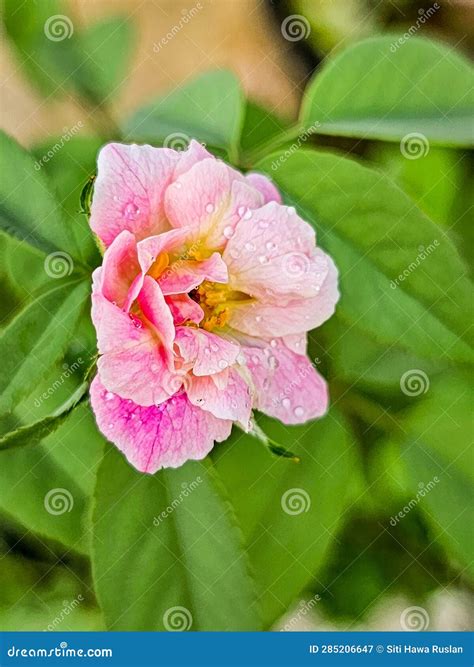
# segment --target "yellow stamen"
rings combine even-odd
[[[169,258],[168,253],[164,252],[157,258],[148,271],[148,275],[155,279],[158,279],[164,270],[168,267],[169,263]]]

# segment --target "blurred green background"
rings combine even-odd
[[[403,613],[412,607],[423,608],[422,621],[428,629],[450,630],[471,628],[473,520],[472,414],[468,369],[441,353],[438,359],[370,338],[360,322],[349,325],[339,313],[311,336],[309,355],[330,383],[333,406],[329,415],[310,430],[260,421],[274,439],[303,457],[300,465],[272,457],[251,438],[237,433],[212,452],[212,461],[234,505],[250,553],[271,600],[263,600],[266,627],[289,629],[403,629]],[[94,252],[79,198],[85,182],[94,172],[97,149],[108,139],[153,140],[153,129],[136,121],[149,115],[152,101],[209,69],[233,69],[248,96],[239,166],[250,167],[253,146],[294,121],[304,89],[312,73],[330,54],[362,38],[387,32],[403,35],[429,7],[410,1],[306,0],[275,2],[232,0],[181,4],[174,1],[81,1],[66,3],[4,0],[2,127],[30,151],[51,183],[64,214],[86,254]],[[97,432],[87,404],[83,404],[52,434],[39,445],[0,453],[0,628],[15,630],[90,630],[108,626],[100,609],[90,561],[92,511],[105,501],[99,493],[94,501],[97,470],[107,445]],[[466,150],[433,146],[421,160],[406,159],[397,143],[316,135],[304,144],[359,157],[391,177],[454,243],[468,268],[472,252],[473,154]],[[65,341],[55,367],[46,369],[40,384],[1,416],[2,431],[52,413],[80,383],[86,366],[95,353],[95,339],[85,306],[73,324],[74,339]],[[41,253],[0,234],[1,322],[2,329],[50,283]],[[418,36],[435,37],[468,56],[473,49],[474,11],[471,2],[438,2],[439,8],[417,31]],[[312,513],[291,519],[292,532],[271,510],[271,499],[292,488],[311,490]],[[43,497],[52,488],[67,489],[74,498],[74,510],[55,517],[44,510]],[[282,35],[282,21],[294,14],[304,18],[305,38],[292,41]],[[103,525],[94,538],[96,552],[119,539],[120,525]],[[45,39],[45,22],[55,15],[63,16],[67,39]],[[140,503],[157,502],[146,512],[151,518],[161,511],[159,492],[141,486]],[[415,370],[421,386],[402,391],[401,378]],[[109,586],[119,592],[127,572],[112,572]],[[123,462],[115,460],[116,477],[122,480]],[[166,43],[162,40],[175,25],[180,27]],[[182,133],[191,137],[194,128],[182,125]],[[156,567],[156,562],[144,561],[144,569]],[[466,329],[472,318],[466,311]],[[57,43],[64,46],[58,58]]]

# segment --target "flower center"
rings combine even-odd
[[[204,312],[204,318],[200,324],[200,326],[208,331],[211,331],[216,328],[221,328],[225,327],[229,319],[232,304],[241,303],[250,299],[248,295],[231,289],[225,284],[204,281],[199,287],[189,293],[189,296],[199,304]]]

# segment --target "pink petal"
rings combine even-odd
[[[274,347],[269,345],[266,349],[256,348],[242,348],[255,386],[256,394],[254,407],[270,416],[274,417],[286,424],[293,424],[302,423],[321,416],[326,412],[328,404],[328,395],[326,382],[316,371],[306,356],[295,354],[279,341],[274,341]]]
[[[260,206],[263,202],[263,196],[258,191],[246,184],[243,176],[219,160],[207,159],[197,163],[188,171],[177,179],[167,190],[165,200],[166,213],[173,227],[188,227],[197,242],[205,248],[218,249],[222,248],[233,233],[236,224],[249,210]]]
[[[263,195],[264,199],[263,203],[267,203],[273,201],[280,203],[282,202],[281,196],[278,190],[271,180],[268,177],[256,172],[251,172],[246,175],[246,181]]]
[[[168,226],[164,212],[164,192],[172,180],[177,161],[177,154],[173,150],[148,146],[129,145],[110,143],[103,147],[98,156],[98,174],[94,186],[90,223],[93,230],[106,246],[109,246],[118,234],[125,229],[135,234],[138,239],[164,231]]]
[[[199,324],[204,317],[204,312],[200,306],[186,294],[177,294],[175,295],[170,295],[165,297],[165,300],[169,307],[175,324],[176,325],[182,324],[187,321],[191,321]]]
[[[281,303],[272,303],[261,299],[251,303],[245,303],[233,306],[230,311],[229,326],[247,334],[266,338],[286,336],[305,332],[318,327],[334,313],[339,294],[337,283],[337,269],[332,261],[328,256],[328,273],[317,296],[309,298],[300,298]]]
[[[248,430],[252,404],[249,387],[240,374],[234,368],[229,371],[211,377],[207,376],[201,377],[192,376],[186,388],[186,392],[190,401],[201,408],[210,412],[216,417],[223,419],[228,419],[238,422],[244,430]],[[226,375],[224,383],[220,382],[219,375]]]
[[[223,254],[223,258],[229,269],[229,286],[252,296],[260,297],[267,301],[284,296],[303,297],[308,298],[318,293],[328,272],[328,258],[320,249],[315,248],[315,233],[311,226],[290,209],[272,202],[253,212],[250,219],[243,219],[238,225]]]
[[[218,419],[210,413],[192,405],[184,393],[177,394],[159,406],[143,407],[114,395],[105,388],[97,375],[91,385],[90,391],[92,408],[99,428],[106,438],[115,444],[124,454],[130,463],[140,471],[153,474],[159,469],[169,467],[178,467],[188,460],[202,459],[208,454],[216,441],[221,442],[229,436],[232,425],[232,421]]]
[[[143,313],[142,319],[126,313],[99,294],[93,295],[92,318],[97,331],[99,353],[98,368],[103,384],[111,391],[124,398],[130,399],[144,406],[161,403],[178,390],[182,383],[177,383],[173,365],[172,348],[174,337],[174,326],[171,314],[157,283],[147,276],[138,299]]]
[[[178,161],[173,174],[174,180],[187,171],[198,162],[208,158],[215,159],[206,149],[201,143],[193,139],[189,143],[187,150],[180,152]]]
[[[164,294],[177,294],[187,292],[197,287],[205,280],[221,283],[227,283],[228,279],[227,267],[220,254],[216,252],[207,259],[202,261],[188,260],[178,260],[173,264],[167,268],[159,278],[158,281]]]
[[[193,364],[193,371],[194,375],[201,376],[218,373],[235,363],[240,350],[239,346],[219,336],[205,330],[192,327],[177,327],[176,334],[176,343],[185,362]]]
[[[138,258],[142,272],[146,274],[156,260],[161,254],[165,252],[169,253],[176,252],[181,249],[185,253],[185,242],[189,235],[185,229],[173,229],[158,235],[150,236],[144,239],[137,244],[137,248]]]
[[[129,290],[137,274],[140,270],[137,255],[137,245],[134,235],[124,229],[114,240],[104,254],[101,276],[101,292],[109,301],[114,302],[119,306],[122,307],[126,301]]]

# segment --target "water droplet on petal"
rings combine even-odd
[[[239,217],[243,217],[244,214],[246,210],[246,207],[242,206],[241,205],[238,209],[237,214],[238,212]]]
[[[114,423],[109,423],[108,426],[109,430],[110,429],[114,428]]]
[[[262,255],[258,257],[260,264],[265,264],[269,263],[269,258],[266,256]]]
[[[108,391],[107,391],[104,396],[105,400],[109,401],[113,399],[114,398],[114,394],[112,392]]]
[[[233,236],[234,232],[234,231],[233,227],[229,225],[224,228],[223,233],[225,237],[225,238],[229,239]]]
[[[255,318],[256,322],[261,322],[262,318],[262,316],[258,315]]]
[[[231,403],[231,407],[235,409],[237,406],[237,405],[236,401],[232,401]]]
[[[275,348],[277,345],[277,341],[276,339],[272,339],[270,342],[271,347]]]
[[[210,355],[211,353],[211,349],[208,347],[207,346],[204,350],[205,355]]]
[[[279,363],[275,356],[270,356],[268,359],[268,364],[271,369],[274,370],[278,367]]]
[[[229,363],[225,360],[221,359],[218,363],[219,368],[223,370],[223,369],[227,368],[228,364]]]
[[[140,211],[139,207],[134,204],[133,202],[128,202],[123,211],[123,213],[124,217],[128,220],[134,220],[138,215]]]
[[[290,407],[291,403],[289,399],[288,398],[284,398],[282,401],[282,403],[283,407],[288,408]]]
[[[230,252],[231,257],[234,259],[238,259],[240,256],[240,251],[234,248],[232,248]]]
[[[214,210],[214,205],[212,203],[208,203],[205,208],[206,212],[208,213],[212,213]]]
[[[249,209],[247,209],[247,210],[243,216],[244,221],[245,220],[249,220],[252,216],[252,211]]]
[[[247,251],[254,251],[255,249],[255,245],[252,243],[248,242],[244,244],[246,245],[244,246]]]
[[[274,242],[270,241],[269,240],[266,244],[266,249],[269,251],[274,250],[276,248],[276,244]]]
[[[181,189],[182,185],[182,183],[181,182],[177,182],[175,184],[174,182],[174,186],[177,188],[175,189]]]
[[[261,220],[258,225],[261,229],[266,229],[269,225],[268,221],[264,220]]]
[[[295,214],[295,208],[293,206],[289,206],[291,207],[288,207],[287,211],[289,212],[287,213],[291,215]]]
[[[304,415],[304,411],[303,407],[299,406],[298,406],[294,408],[294,413],[296,417],[301,417]]]
[[[215,343],[212,343],[211,346],[210,345],[212,351],[215,352],[219,350],[218,344],[217,346]]]

